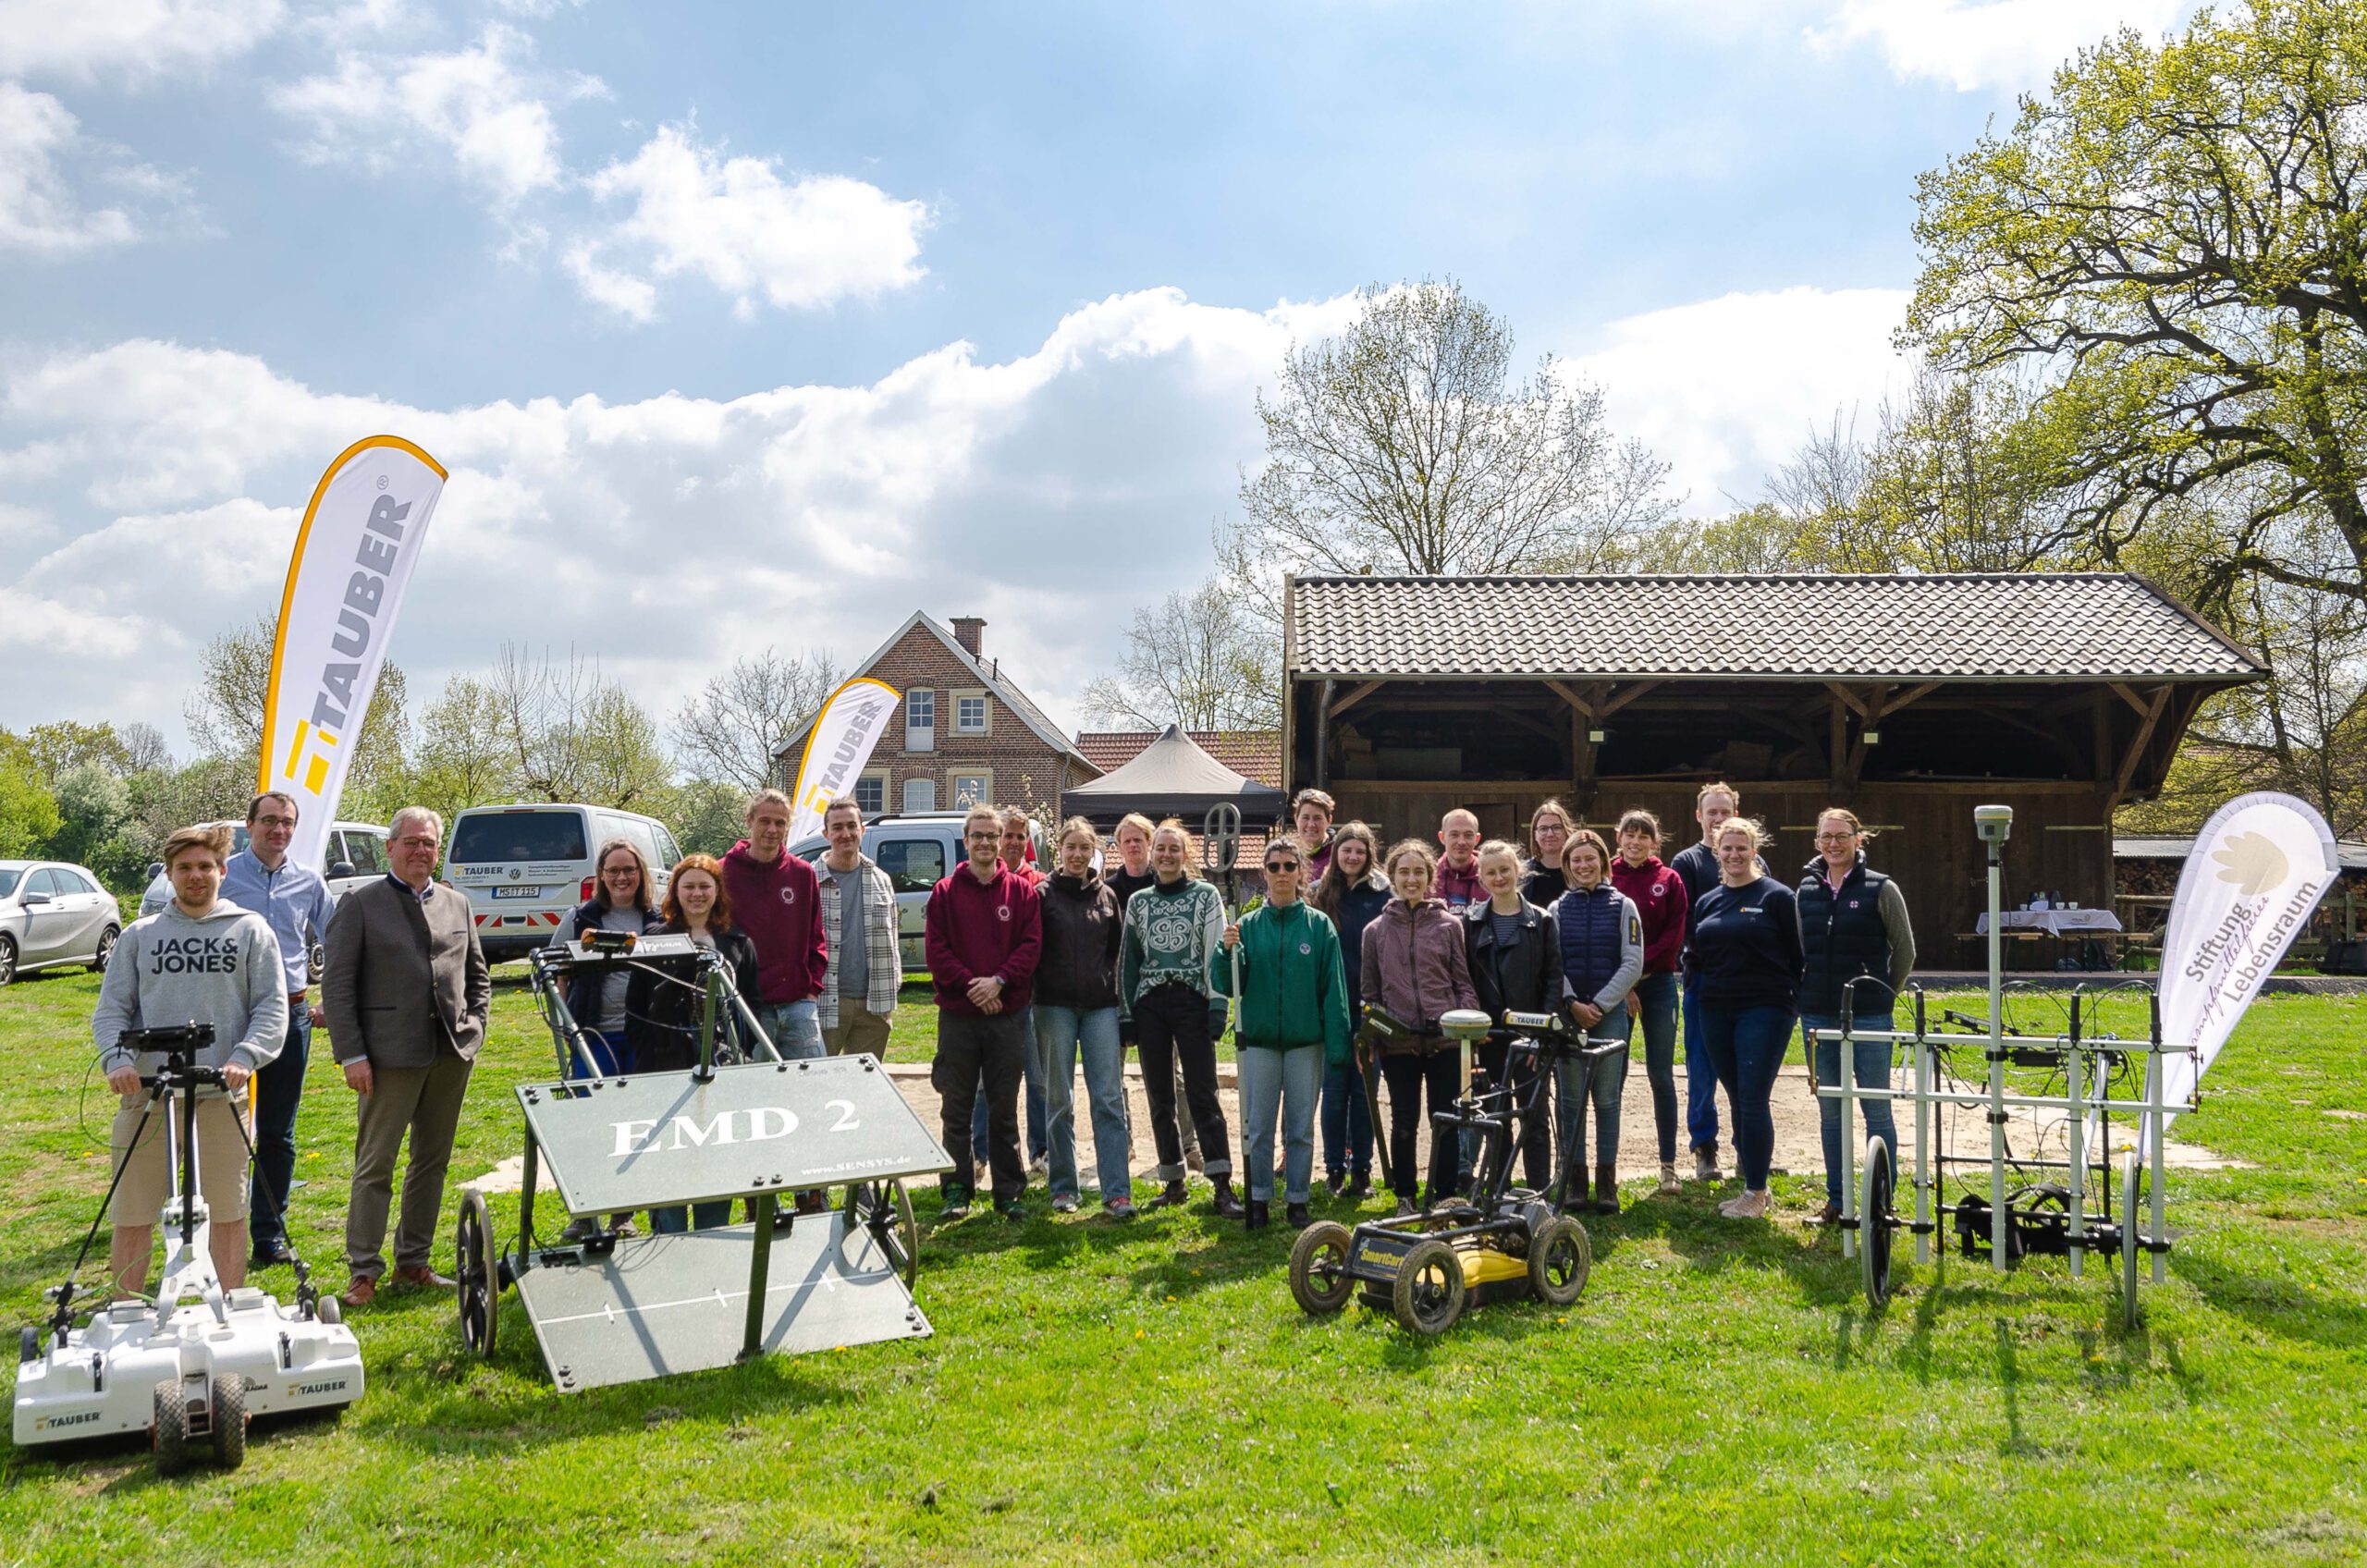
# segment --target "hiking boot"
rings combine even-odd
[[[1011,1222],[1024,1222],[1027,1217],[1024,1204],[1019,1200],[1015,1199],[999,1200],[994,1205],[995,1211],[999,1218]]]
[[[1819,1226],[1831,1226],[1836,1224],[1841,1217],[1841,1208],[1837,1203],[1827,1202],[1810,1219],[1809,1223]]]
[[[1241,1202],[1233,1194],[1230,1175],[1215,1177],[1211,1209],[1220,1219],[1242,1219],[1245,1212]]]
[[[1286,1204],[1286,1223],[1294,1230],[1304,1230],[1312,1223],[1308,1203],[1300,1202]]]
[[[1245,1230],[1253,1231],[1267,1228],[1270,1223],[1270,1208],[1269,1200],[1248,1199],[1244,1207]]]
[[[1166,1182],[1159,1194],[1148,1200],[1143,1207],[1153,1209],[1172,1207],[1182,1207],[1186,1201],[1186,1186],[1184,1181],[1179,1178]]]
[[[1681,1190],[1675,1163],[1664,1160],[1660,1167],[1660,1175],[1657,1195],[1665,1196],[1676,1195]]]
[[[1332,1171],[1326,1176],[1325,1184],[1328,1193],[1334,1197],[1341,1196],[1348,1180],[1344,1171]]]
[[[1358,1173],[1352,1176],[1347,1185],[1339,1195],[1350,1201],[1359,1201],[1371,1195],[1374,1189],[1368,1173]]]
[[[1591,1201],[1588,1171],[1584,1167],[1572,1167],[1568,1173],[1560,1207],[1563,1213],[1585,1212],[1591,1208]]]
[[[1618,1213],[1620,1208],[1615,1165],[1603,1165],[1597,1168],[1594,1209],[1598,1214],[1610,1215]]]
[[[1695,1162],[1695,1181],[1713,1182],[1722,1179],[1717,1160],[1717,1145],[1713,1143],[1693,1145]]]
[[[1398,1219],[1405,1219],[1414,1217],[1418,1213],[1412,1198],[1401,1196],[1397,1201],[1393,1216]]]
[[[941,1188],[940,1219],[952,1219],[965,1217],[969,1210],[972,1195],[969,1190],[959,1183],[946,1183]]]

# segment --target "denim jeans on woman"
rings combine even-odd
[[[1797,1014],[1788,1007],[1773,1006],[1734,1009],[1705,1003],[1699,1006],[1702,1043],[1727,1094],[1735,1122],[1734,1138],[1737,1166],[1747,1190],[1765,1190],[1772,1161],[1773,1129],[1771,1103],[1772,1089],[1790,1040]]]
[[[1827,1199],[1837,1207],[1842,1202],[1842,1140],[1845,1135],[1840,1100],[1819,1095],[1819,1104]],[[1841,1085],[1841,1042],[1814,1040],[1815,1032],[1840,1029],[1838,1016],[1802,1014],[1800,1022],[1804,1038],[1809,1043],[1815,1081],[1820,1087]],[[1851,1042],[1854,1077],[1858,1087],[1891,1088],[1892,1042],[1856,1039]],[[1869,1098],[1858,1101],[1868,1134],[1881,1137],[1891,1149],[1895,1170],[1900,1152],[1892,1105],[1888,1100]],[[1895,1027],[1891,1013],[1855,1017],[1853,1030],[1888,1033]]]
[[[1708,1051],[1702,1029],[1702,1007],[1693,987],[1683,988],[1682,1035],[1687,1075],[1686,1120],[1689,1146],[1715,1150],[1719,1141],[1719,1121],[1716,1096],[1720,1080],[1713,1057]]]
[[[1283,1140],[1285,1203],[1303,1204],[1309,1200],[1313,1163],[1313,1130],[1324,1060],[1323,1047],[1312,1044],[1286,1049],[1244,1045],[1236,1053],[1236,1072],[1243,1116],[1247,1195],[1257,1202],[1272,1200],[1273,1148],[1279,1110]]]
[[[1130,1145],[1124,1080],[1124,1048],[1119,1034],[1118,1010],[1114,1007],[1083,1010],[1036,1002],[1032,1007],[1036,1053],[1044,1067],[1049,1192],[1054,1198],[1078,1196],[1079,1185],[1075,1142],[1074,1084],[1081,1053],[1098,1181],[1103,1202],[1131,1201]]]
[[[789,1060],[825,1058],[828,1054],[821,1035],[817,1002],[813,998],[781,1004],[754,1000],[749,1006],[780,1059]]]
[[[1353,1060],[1324,1070],[1320,1112],[1323,1162],[1328,1175],[1369,1179],[1374,1151],[1373,1132],[1363,1074]]]
[[[1674,973],[1650,975],[1639,981],[1633,992],[1640,1010],[1636,1021],[1643,1033],[1647,1072],[1654,1113],[1660,1162],[1667,1165],[1675,1161],[1678,1118],[1674,1072],[1677,1034],[1678,977]]]
[[[1621,1106],[1632,1053],[1625,1048],[1591,1061],[1564,1057],[1556,1065],[1556,1093],[1561,1169],[1574,1175],[1585,1165],[1588,1110],[1591,1102],[1596,1127],[1594,1165],[1615,1165],[1621,1127]],[[1634,1022],[1622,1006],[1613,1008],[1588,1031],[1591,1042],[1631,1039]]]

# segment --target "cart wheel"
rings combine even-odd
[[[185,1385],[177,1376],[156,1385],[153,1394],[153,1423],[152,1441],[155,1467],[160,1477],[178,1474],[187,1464],[188,1423]]]
[[[314,1317],[318,1322],[327,1325],[337,1325],[342,1322],[342,1304],[335,1294],[325,1294],[314,1302]]]
[[[1345,1226],[1333,1221],[1323,1221],[1306,1228],[1294,1242],[1290,1262],[1289,1283],[1294,1301],[1309,1316],[1329,1316],[1343,1308],[1356,1282],[1346,1269],[1353,1238]]]
[[[2140,1321],[2137,1297],[2140,1253],[2140,1194],[2142,1168],[2136,1151],[2128,1150],[2123,1157],[2121,1238],[2124,1329],[2134,1330]]]
[[[1590,1275],[1591,1251],[1589,1235],[1576,1219],[1564,1214],[1549,1219],[1530,1243],[1527,1260],[1528,1280],[1533,1292],[1540,1299],[1554,1306],[1566,1306],[1577,1301]]]
[[[241,1465],[246,1453],[248,1422],[246,1384],[242,1375],[215,1376],[211,1384],[212,1406],[211,1439],[215,1461],[221,1469],[235,1470]]]
[[[29,1326],[20,1329],[20,1364],[28,1364],[38,1359],[40,1355],[40,1335],[36,1329]]]
[[[901,1180],[884,1182],[858,1182],[848,1185],[845,1213],[845,1228],[850,1234],[859,1227],[868,1231],[893,1262],[909,1292],[916,1280],[919,1243],[916,1219],[907,1188]]]
[[[1429,1240],[1417,1244],[1404,1257],[1392,1285],[1392,1305],[1395,1317],[1405,1329],[1428,1335],[1441,1334],[1455,1321],[1464,1306],[1466,1288],[1461,1263],[1453,1248],[1444,1241]]]
[[[1870,1305],[1878,1308],[1886,1303],[1890,1292],[1895,1227],[1895,1175],[1889,1145],[1879,1136],[1868,1137],[1859,1180],[1858,1247],[1864,1288]]]
[[[488,1207],[483,1194],[472,1189],[464,1192],[455,1233],[458,1301],[460,1331],[467,1349],[481,1359],[490,1359],[497,1341],[499,1304],[498,1290],[492,1272],[493,1231]]]

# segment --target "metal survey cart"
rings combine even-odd
[[[933,1329],[911,1293],[918,1264],[918,1231],[904,1181],[950,1170],[951,1161],[870,1055],[781,1060],[730,986],[729,967],[685,937],[656,937],[625,944],[595,932],[590,943],[535,955],[535,986],[543,992],[562,974],[589,977],[619,965],[641,966],[703,991],[697,1064],[690,1070],[521,1084],[516,1091],[526,1125],[520,1233],[513,1247],[501,1248],[483,1194],[464,1193],[456,1234],[461,1335],[472,1352],[489,1358],[497,1347],[501,1291],[515,1285],[555,1384],[562,1393],[716,1367],[751,1357],[927,1336]],[[610,1220],[632,1210],[744,1202],[745,1219],[710,1229],[636,1235]],[[548,1242],[533,1231],[534,1199],[546,1180],[575,1223]],[[544,1007],[564,1053],[591,1067],[596,1060],[563,1007]],[[737,1014],[754,1060],[719,1060],[717,1016]],[[784,1195],[840,1188],[839,1202],[795,1213]]]

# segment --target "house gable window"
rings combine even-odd
[[[926,689],[918,689],[905,692],[905,750],[909,753],[929,753],[935,750],[936,722],[936,692]]]

